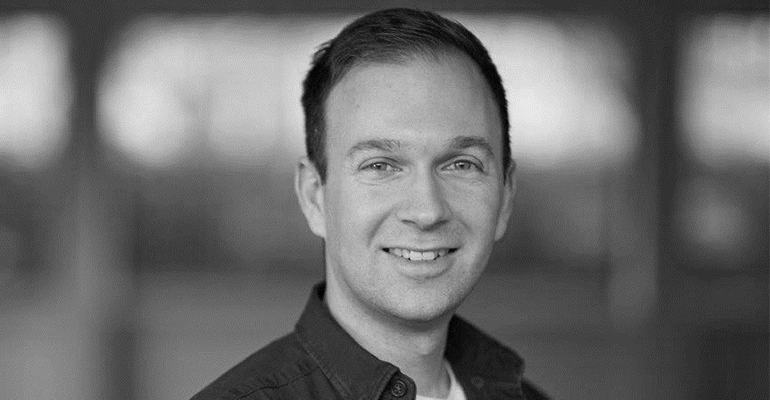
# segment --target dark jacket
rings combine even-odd
[[[380,360],[356,343],[333,318],[322,300],[325,286],[321,283],[315,286],[304,311],[296,325],[294,332],[275,341],[250,356],[228,371],[192,398],[192,400],[235,399],[323,399],[372,400],[383,399],[414,400],[416,393],[414,381],[393,365]],[[537,400],[547,398],[522,378],[523,362],[519,356],[456,315],[450,320],[445,356],[449,362],[468,399],[516,399]]]

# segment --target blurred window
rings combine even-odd
[[[342,25],[325,23],[303,26],[298,21],[252,17],[168,18],[152,17],[137,22],[126,31],[118,48],[108,61],[100,83],[98,113],[101,129],[109,144],[141,166],[157,169],[190,165],[221,166],[232,169],[271,168],[276,162],[286,164],[286,152],[298,155],[303,152],[301,109],[299,103],[301,80],[315,45],[311,42],[325,33],[331,34]]]
[[[682,44],[680,123],[683,134],[683,159],[680,166],[682,179],[676,187],[673,217],[679,262],[686,266],[711,269],[767,269],[768,251],[768,172],[770,168],[770,88],[769,79],[770,27],[767,14],[749,15],[723,15],[691,19]]]
[[[746,16],[726,15],[698,18],[692,22],[684,42],[681,78],[682,84],[681,109],[684,144],[687,155],[701,163],[717,168],[731,164],[768,164],[770,153],[770,93],[768,67],[768,59],[770,50],[770,30],[767,14]]]
[[[68,115],[72,98],[71,83],[67,67],[68,45],[63,25],[59,19],[35,14],[24,14],[0,19],[0,161],[5,168],[39,170],[49,165],[60,153],[68,138]]]
[[[30,296],[39,293],[40,284],[35,284],[34,277],[43,270],[43,261],[50,248],[48,244],[63,202],[61,175],[56,169],[62,162],[62,156],[70,137],[69,117],[72,101],[72,83],[68,67],[69,47],[69,35],[61,18],[39,14],[21,13],[0,17],[0,302],[6,296]]]

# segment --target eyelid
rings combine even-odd
[[[479,160],[472,156],[462,155],[464,156],[457,156],[450,159],[446,164],[445,168],[452,167],[455,163],[462,162],[466,162],[472,165],[480,171],[483,172],[484,170],[484,164]]]
[[[396,170],[401,169],[396,165],[397,163],[396,161],[391,159],[385,158],[376,158],[374,159],[370,159],[363,162],[359,165],[359,170],[364,170],[369,168],[375,164],[384,164]]]

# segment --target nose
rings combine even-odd
[[[396,216],[403,222],[412,225],[422,230],[431,230],[443,224],[449,219],[450,211],[444,194],[440,184],[432,173],[426,173],[417,175],[405,190],[405,196]]]

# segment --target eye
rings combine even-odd
[[[446,169],[453,171],[464,172],[483,171],[479,164],[469,160],[455,160],[448,165]]]
[[[394,168],[392,166],[386,163],[382,162],[374,162],[364,167],[364,169],[368,169],[378,171],[386,171]]]
[[[366,171],[373,172],[379,174],[387,174],[396,172],[400,169],[388,162],[382,161],[376,161],[369,163],[365,164],[360,168],[362,171]]]

